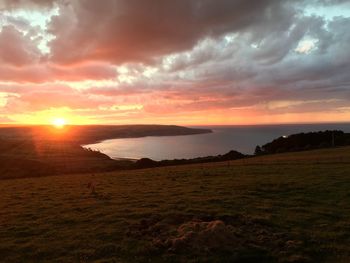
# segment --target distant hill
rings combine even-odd
[[[328,130],[326,131],[312,132],[295,134],[288,136],[283,136],[276,139],[262,146],[257,146],[255,152],[256,155],[265,154],[272,154],[277,153],[299,151],[316,149],[333,147],[350,145],[350,134],[340,131],[336,130],[332,131]]]
[[[62,129],[58,129],[51,126],[31,126],[9,127],[0,127],[0,138],[7,139],[39,140],[72,141],[75,143],[84,144],[89,144],[104,140],[118,138],[133,138],[149,136],[166,136],[187,135],[209,133],[213,132],[209,129],[198,129],[172,125],[86,125],[82,126],[67,126]]]
[[[81,147],[80,145],[69,142],[59,141],[49,141],[41,140],[37,141],[17,139],[18,140],[10,139],[0,139],[0,179],[9,178],[36,177],[68,173],[75,173],[98,172],[108,171],[124,169],[133,163],[129,161],[118,161],[114,160],[102,153]]]

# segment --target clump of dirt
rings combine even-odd
[[[177,215],[170,217],[153,216],[147,219],[140,220],[140,223],[130,226],[128,233],[128,237],[141,241],[144,246],[140,253],[146,255],[159,255],[171,261],[174,257],[181,262],[187,262],[191,259],[222,259],[228,260],[231,262],[299,262],[309,262],[309,258],[303,248],[305,244],[296,237],[289,234],[277,232],[274,228],[262,220],[257,220],[242,216],[205,217],[203,218]]]
[[[236,235],[233,227],[229,225],[225,225],[223,221],[219,220],[209,221],[210,222],[192,221],[186,222],[179,226],[177,230],[177,236],[168,238],[165,242],[165,245],[169,247],[169,250],[174,251],[178,251],[182,249],[199,250],[203,250],[208,251],[216,249],[228,249],[233,248],[239,243],[239,239]]]

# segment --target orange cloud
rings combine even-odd
[[[117,75],[115,68],[107,64],[97,63],[93,64],[93,63],[77,66],[65,66],[65,67],[44,63],[41,64],[34,64],[29,66],[17,67],[12,66],[0,65],[0,80],[4,82],[31,83],[39,83],[59,81],[73,81],[96,80],[114,79]]]

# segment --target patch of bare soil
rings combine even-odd
[[[128,236],[144,241],[145,246],[138,253],[150,256],[161,255],[168,260],[175,259],[176,262],[188,262],[192,260],[196,262],[208,262],[224,260],[231,262],[311,262],[307,251],[303,250],[304,245],[303,241],[287,233],[276,232],[265,222],[261,220],[254,220],[240,216],[234,217],[216,217],[196,218],[188,216],[175,215],[171,218],[162,218],[158,216],[154,216],[135,225],[130,226]]]

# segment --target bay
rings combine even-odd
[[[177,136],[154,136],[138,138],[134,138],[112,139],[93,144],[84,145],[84,147],[100,151],[115,159],[123,158],[138,159],[146,157],[156,160],[192,158],[223,154],[227,153],[231,150],[235,150],[247,154],[253,154],[254,150],[257,145],[262,145],[272,140],[281,136],[286,136],[297,133],[306,132],[332,130],[341,130],[345,132],[350,132],[350,123],[342,124],[298,124],[278,125],[224,126],[197,126],[192,128],[206,128],[211,129],[213,133],[193,135]]]

